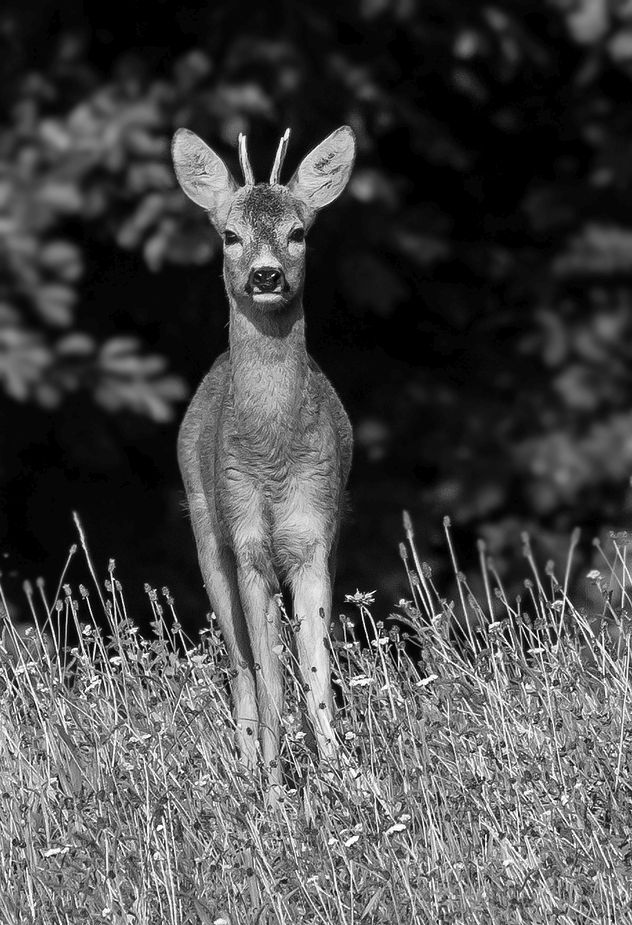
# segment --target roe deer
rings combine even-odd
[[[306,156],[287,185],[278,182],[289,139],[289,129],[280,141],[269,183],[255,184],[243,134],[239,139],[239,157],[246,185],[239,187],[218,155],[193,133],[182,128],[175,133],[172,150],[176,176],[185,194],[205,210],[224,241],[223,274],[230,307],[229,349],[217,359],[193,398],[179,433],[178,451],[204,583],[223,635],[233,671],[231,686],[237,742],[242,759],[249,768],[256,768],[259,742],[271,785],[280,784],[279,739],[283,697],[283,667],[278,655],[281,615],[276,596],[283,584],[292,591],[297,654],[310,720],[321,757],[335,755],[329,656],[326,640],[343,495],[351,463],[353,431],[334,388],[306,351],[303,294],[305,266],[305,235],[319,210],[340,196],[350,176],[356,152],[353,130],[343,125]]]

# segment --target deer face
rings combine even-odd
[[[304,158],[287,186],[278,184],[278,180],[289,137],[289,129],[281,141],[269,183],[255,185],[245,146],[245,138],[240,135],[240,158],[246,181],[245,187],[239,187],[218,155],[192,132],[180,128],[174,137],[172,151],[176,176],[185,193],[208,212],[211,221],[224,240],[224,276],[227,292],[236,303],[254,305],[262,311],[278,310],[289,304],[302,291],[305,265],[305,235],[319,210],[337,198],[344,189],[351,174],[355,153],[355,140],[351,128],[345,125],[334,132]]]
[[[224,277],[227,289],[238,302],[250,301],[263,310],[283,309],[303,288],[305,263],[305,220],[297,203],[286,188],[277,184],[272,185],[262,184],[240,190],[232,202],[223,233],[224,245]]]

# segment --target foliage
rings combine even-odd
[[[0,914],[5,922],[64,923],[99,921],[122,923],[314,922],[511,923],[627,921],[630,898],[630,838],[632,791],[630,784],[630,582],[619,537],[609,574],[588,576],[614,622],[610,632],[576,608],[552,573],[550,595],[543,588],[521,607],[490,579],[490,596],[504,602],[490,623],[487,600],[469,602],[481,615],[477,642],[465,657],[447,639],[452,607],[436,591],[427,565],[416,575],[415,596],[422,587],[431,622],[409,601],[401,601],[398,619],[410,621],[416,646],[370,617],[371,594],[351,594],[342,643],[334,644],[334,677],[342,699],[336,727],[343,743],[341,762],[315,767],[301,724],[300,683],[292,676],[289,649],[280,654],[290,668],[283,752],[289,787],[276,808],[266,806],[265,772],[248,776],[235,757],[226,694],[227,669],[214,623],[202,632],[197,646],[182,636],[170,591],[147,588],[154,619],[154,640],[143,640],[130,618],[112,565],[104,590],[66,589],[47,606],[47,634],[5,621],[0,656],[0,753],[4,810],[0,819]],[[355,639],[355,622],[372,628],[373,645],[363,651]],[[104,638],[93,619],[104,605],[110,638]],[[66,634],[75,635],[73,648],[61,648]],[[517,630],[524,631],[526,646],[517,645]]]
[[[303,0],[272,14],[266,5],[222,0],[204,9],[187,1],[176,10],[138,0],[129,8],[142,42],[114,23],[114,14],[95,10],[91,33],[77,12],[60,19],[49,2],[37,21],[15,4],[5,14],[16,44],[3,91],[6,107],[0,151],[0,248],[4,269],[0,302],[0,411],[14,415],[16,402],[39,403],[61,415],[65,397],[86,390],[107,411],[132,411],[164,423],[225,342],[218,246],[202,215],[175,188],[168,152],[170,135],[180,124],[193,128],[215,145],[236,171],[235,144],[239,131],[248,131],[259,175],[286,124],[293,126],[288,169],[304,150],[342,121],[353,125],[359,140],[359,160],[349,194],[315,229],[307,302],[311,348],[335,380],[355,423],[358,441],[353,494],[361,534],[380,546],[394,537],[396,511],[406,503],[432,525],[448,512],[462,528],[484,534],[500,559],[511,559],[518,531],[530,527],[550,552],[577,520],[594,530],[626,523],[625,491],[632,464],[632,315],[630,311],[632,10],[629,3],[603,0],[557,0],[541,5],[503,0],[491,4],[438,0],[422,4],[360,0],[346,6]],[[367,549],[361,543],[348,561],[347,572],[366,573]],[[429,554],[440,555],[441,532],[430,526],[426,539]],[[387,580],[391,589],[399,582],[394,562]],[[194,286],[196,267],[211,270]]]

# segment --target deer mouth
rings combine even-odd
[[[250,284],[246,286],[246,290],[255,304],[272,307],[281,305],[286,302],[290,288],[285,280],[280,280],[274,287],[263,285]]]
[[[255,303],[267,305],[276,305],[285,302],[285,295],[283,290],[279,289],[272,291],[259,290],[255,289],[252,292],[252,298]]]

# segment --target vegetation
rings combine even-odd
[[[42,0],[37,7],[7,0],[0,16],[5,45],[0,86],[0,431],[11,435],[0,451],[0,551],[11,550],[19,580],[45,571],[51,582],[61,566],[49,550],[71,543],[70,507],[82,509],[102,560],[116,547],[127,584],[134,589],[155,568],[177,592],[184,617],[204,607],[192,542],[176,501],[180,485],[172,449],[184,399],[226,344],[226,310],[216,238],[175,186],[167,148],[174,129],[186,124],[209,140],[236,170],[238,131],[248,132],[257,175],[266,176],[281,132],[292,125],[287,176],[305,150],[343,121],[352,124],[360,140],[357,167],[348,196],[313,229],[306,295],[309,346],[337,386],[354,421],[357,447],[351,495],[359,542],[341,545],[340,583],[368,585],[376,571],[387,600],[402,591],[398,562],[375,551],[396,547],[398,509],[408,503],[426,530],[423,553],[438,566],[445,556],[440,521],[446,512],[471,537],[484,534],[506,576],[522,531],[528,528],[546,555],[558,555],[576,522],[594,532],[627,526],[632,390],[630,99],[632,15],[629,4],[592,0],[555,0],[535,6],[525,0],[407,2],[304,0],[282,5],[238,0],[170,3],[131,0],[122,18],[114,5]],[[588,563],[592,548],[578,550]]]
[[[146,587],[154,619],[154,639],[142,639],[129,615],[113,563],[104,590],[66,587],[51,608],[43,588],[26,590],[33,608],[51,612],[45,633],[5,621],[0,652],[0,766],[3,811],[0,817],[0,918],[5,922],[50,925],[104,921],[139,925],[230,922],[291,923],[521,923],[626,923],[632,898],[630,840],[632,823],[630,670],[631,636],[627,537],[613,542],[613,560],[588,576],[601,598],[600,612],[590,615],[575,607],[549,565],[542,576],[525,548],[533,572],[522,601],[508,599],[481,547],[483,599],[477,603],[461,574],[456,606],[437,591],[431,571],[410,543],[404,550],[414,600],[400,602],[397,620],[411,625],[410,640],[393,626],[372,623],[370,593],[350,595],[340,641],[333,643],[334,675],[342,706],[337,722],[345,760],[339,765],[315,767],[300,720],[300,687],[293,678],[290,646],[279,654],[290,668],[283,754],[289,787],[276,809],[266,804],[264,774],[254,780],[243,771],[234,755],[226,693],[226,664],[213,620],[195,644],[183,637],[169,590]],[[449,627],[461,606],[479,616],[462,651],[449,638]],[[363,650],[354,637],[359,624],[369,628],[373,643]],[[109,635],[101,635],[95,610],[107,612]],[[65,634],[75,634],[68,649],[62,646]]]

